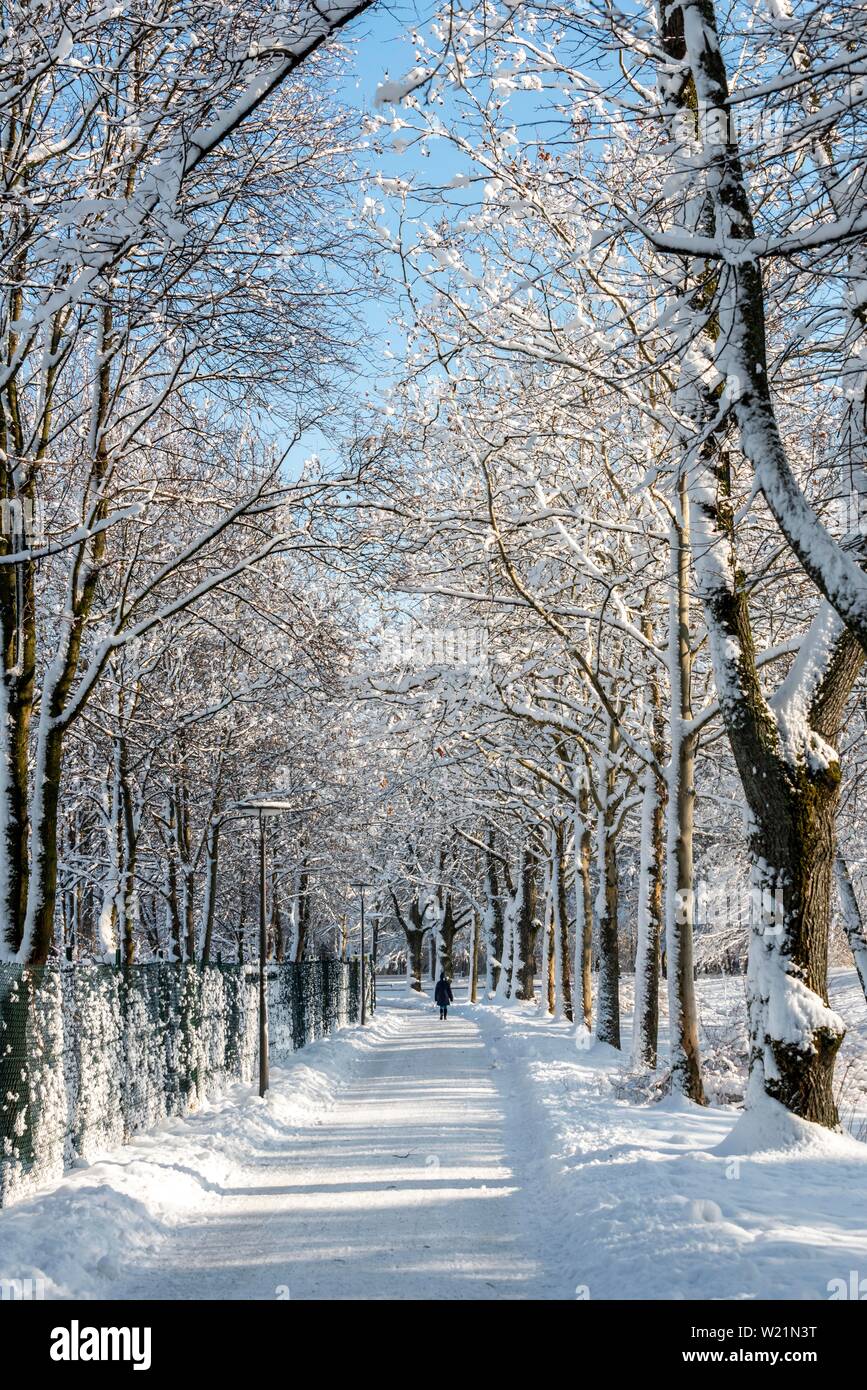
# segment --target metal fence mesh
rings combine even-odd
[[[87,1160],[172,1116],[188,1114],[205,1096],[215,1096],[232,1081],[251,1082],[256,1071],[258,1038],[258,970],[247,965],[194,965],[157,962],[134,966],[57,965],[31,969],[0,962],[0,1207],[59,1174],[77,1160]],[[360,961],[317,960],[268,966],[269,1053],[277,1065],[305,1044],[360,1016]],[[375,1008],[372,970],[366,972],[367,1010]]]

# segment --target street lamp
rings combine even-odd
[[[266,898],[266,856],[263,809],[259,808],[258,816],[259,824],[259,1021],[259,1096],[264,1098],[269,1086],[269,1063],[266,962],[267,952]]]
[[[366,1023],[366,969],[365,946],[365,910],[364,897],[365,889],[374,885],[366,881],[356,881],[349,884],[353,888],[360,891],[361,913],[360,923],[361,933],[361,1013],[360,1022],[363,1027]]]
[[[258,816],[259,828],[259,960],[258,983],[259,1009],[258,1046],[259,1056],[259,1096],[263,1098],[269,1088],[267,981],[266,869],[266,853],[264,823],[265,816],[290,811],[302,816],[309,808],[300,808],[293,802],[252,798],[246,801],[232,804],[221,817],[222,821]]]

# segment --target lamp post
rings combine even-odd
[[[364,897],[365,889],[373,885],[365,881],[357,881],[350,884],[352,888],[359,890],[361,913],[360,918],[361,940],[361,999],[360,1022],[363,1027],[366,1023],[366,968],[365,945],[365,902]]]
[[[259,1097],[263,1098],[269,1087],[269,1056],[266,963],[267,949],[266,902],[266,856],[264,822],[264,811],[260,808],[259,813],[259,1010]]]
[[[289,811],[302,815],[312,808],[301,808],[292,802],[251,798],[231,805],[220,818],[221,822],[257,816],[259,825],[259,936],[258,1007],[259,1096],[263,1098],[269,1088],[267,980],[266,867],[265,816]]]

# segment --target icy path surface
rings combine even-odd
[[[215,1204],[180,1221],[174,1233],[125,1273],[110,1295],[117,1298],[465,1299],[567,1297],[569,1293],[546,1280],[540,1249],[544,1237],[513,1156],[515,1123],[494,1081],[495,1072],[475,1021],[458,1009],[442,1024],[434,1008],[391,991],[387,983],[380,991],[380,1009],[394,1010],[398,1026],[366,1051],[331,1109],[309,1126],[287,1133],[285,1145],[270,1147],[236,1173]]]

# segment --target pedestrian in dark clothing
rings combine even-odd
[[[446,977],[443,970],[435,988],[435,1003],[439,1006],[440,1012],[440,1020],[446,1020],[448,1005],[453,1002],[453,996],[450,983]]]

